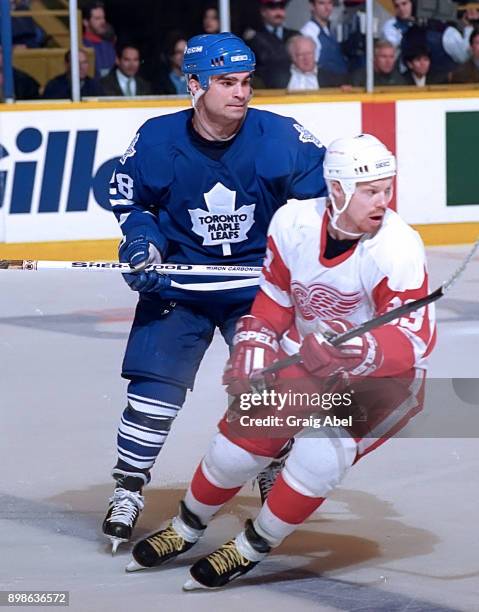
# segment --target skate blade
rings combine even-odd
[[[138,563],[136,560],[132,559],[127,565],[124,570],[129,573],[143,570],[148,569],[152,569]]]
[[[108,536],[110,540],[112,547],[111,553],[113,557],[116,553],[120,544],[124,543],[129,541],[126,539],[119,538]]]
[[[192,577],[190,577],[183,585],[182,589],[184,590],[182,591],[204,590],[212,590],[212,589],[202,584],[197,581]]]

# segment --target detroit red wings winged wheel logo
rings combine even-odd
[[[312,320],[316,318],[325,319],[332,319],[338,317],[346,317],[355,311],[358,307],[361,301],[361,294],[357,292],[351,293],[344,293],[327,285],[316,283],[309,286],[308,287],[297,281],[291,282],[291,289],[294,300],[302,316],[306,320]]]

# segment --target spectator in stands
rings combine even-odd
[[[374,85],[379,87],[384,86],[405,85],[406,81],[396,67],[396,56],[394,47],[390,42],[383,40],[375,42],[374,49]],[[361,68],[353,73],[351,80],[353,86],[365,86],[366,80],[365,68]]]
[[[469,58],[468,35],[459,30],[464,28],[464,24],[454,24],[431,18],[418,24],[412,19],[408,28],[403,31],[400,38],[401,57],[404,58],[420,47],[429,49],[431,61],[431,72],[445,80],[448,74]],[[406,66],[402,61],[399,69],[404,73]],[[399,2],[404,0],[396,0]]]
[[[348,64],[349,73],[366,65],[366,16],[364,4],[361,0],[357,4],[355,0],[351,7],[351,0],[346,0],[344,4],[343,14],[340,21],[341,29],[341,51]],[[373,39],[376,40],[379,38],[378,30],[379,26],[379,18],[373,17]]]
[[[409,54],[403,58],[407,68],[407,70],[404,77],[406,84],[421,87],[426,85],[446,83],[448,81],[441,75],[436,75],[431,72],[431,58],[429,50],[426,48],[419,48],[415,50],[411,50]]]
[[[104,4],[100,1],[95,1],[87,3],[82,10],[82,18],[84,30],[83,37],[83,46],[94,48],[95,56],[95,75],[97,78],[106,76],[115,64],[115,57],[116,57],[114,45],[110,38],[111,31],[109,26],[106,22]]]
[[[451,83],[479,83],[479,29],[472,31],[469,39],[471,54],[471,58],[452,73],[451,78]]]
[[[301,29],[302,34],[310,37],[315,41],[316,47],[316,60],[318,64],[320,74],[327,75],[330,80],[334,80],[334,85],[341,85],[347,81],[348,66],[347,61],[342,52],[341,47],[330,27],[330,20],[333,10],[333,0],[309,0],[311,9],[311,18]]]
[[[178,34],[170,40],[166,53],[167,57],[166,64],[158,65],[156,77],[152,82],[153,88],[153,93],[161,95],[184,95],[188,94],[186,78],[181,69],[184,53],[187,43],[186,39]]]
[[[468,52],[470,49],[470,37],[473,31],[479,29],[479,0],[470,2],[465,1],[468,3],[458,5],[457,20],[457,26],[462,34],[462,38],[466,45]],[[468,57],[460,63],[468,61],[469,57]]]
[[[283,89],[287,87],[291,76],[290,71],[291,61],[286,46],[287,41],[293,36],[300,32],[284,27],[287,1],[283,0],[259,0],[262,25],[257,31],[251,30],[245,32],[244,37],[256,56],[256,73],[259,78],[266,88],[276,88]]]
[[[316,42],[309,37],[301,35],[296,35],[288,40],[287,47],[292,63],[291,68],[291,76],[287,87],[288,91],[316,90],[322,87],[333,87],[337,86],[336,79],[331,80],[329,75],[324,75],[318,68],[315,58]]]
[[[138,74],[141,61],[139,49],[134,44],[125,43],[116,46],[116,65],[107,76],[103,77],[100,82],[104,95],[109,96],[123,96],[130,97],[148,95],[152,93],[150,84]]]
[[[37,99],[39,96],[39,83],[32,77],[26,73],[13,67],[13,79],[14,95],[16,100],[28,100]],[[0,45],[0,101],[4,100],[4,86],[3,63],[3,51]]]
[[[38,48],[44,45],[46,36],[42,29],[36,24],[32,17],[26,16],[19,17],[13,15],[11,20],[12,32],[12,44],[16,47]],[[11,0],[11,11],[25,11],[30,10],[30,0]]]
[[[71,80],[71,54],[68,50],[64,57],[66,72],[48,81],[44,89],[43,98],[50,99],[71,99],[72,95]],[[88,76],[89,65],[88,56],[84,50],[79,50],[79,64],[80,86],[80,92],[82,97],[94,96],[101,96],[103,92],[99,83],[96,79],[93,79]]]
[[[393,0],[393,4],[395,12],[395,16],[385,21],[383,28],[383,39],[391,43],[396,49],[400,48],[403,35],[415,22],[414,14],[414,8],[412,0]]]
[[[288,91],[315,90],[319,88],[318,71],[317,65],[315,59],[315,43],[311,38],[300,35],[289,38],[287,45],[287,49],[291,59],[291,77],[287,86]]]
[[[467,60],[467,41],[456,27],[438,20],[432,19],[420,25],[416,23],[415,14],[415,6],[411,0],[393,0],[395,11],[395,16],[385,22],[383,29],[384,39],[389,41],[401,54],[399,68],[401,72],[405,72],[407,68],[405,58],[410,56],[420,48],[428,48],[430,55],[431,71],[436,82],[445,82],[448,74],[459,64]]]
[[[214,34],[220,32],[220,27],[219,16],[218,11],[216,7],[210,7],[205,9],[203,15],[202,19],[202,23],[203,33],[208,34]]]
[[[465,4],[461,3],[458,7],[458,14],[461,23],[464,28],[468,26],[473,29],[479,29],[479,3],[477,0],[471,2],[466,0]]]

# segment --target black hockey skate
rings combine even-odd
[[[137,543],[133,549],[133,560],[126,566],[126,571],[131,572],[158,566],[173,559],[189,550],[199,540],[205,529],[196,515],[189,510],[182,500],[180,504],[179,515],[173,518],[165,528],[154,533]]]
[[[196,562],[190,569],[191,578],[184,584],[183,589],[188,591],[200,588],[214,589],[222,587],[238,577],[249,572],[270,552],[271,548],[267,541],[255,531],[252,521],[248,519],[245,525],[245,529],[234,539],[224,544],[214,552]]]
[[[260,472],[256,478],[259,488],[262,506],[264,504],[275,482],[277,477],[282,470],[294,443],[294,438],[289,441],[279,454],[265,469]]]
[[[142,488],[146,481],[146,477],[129,476],[125,475],[121,476],[116,475],[117,485],[113,494],[109,501],[109,505],[107,513],[103,523],[102,528],[104,535],[110,539],[112,544],[112,554],[115,554],[120,543],[127,542],[131,539],[133,529],[144,506],[144,499],[141,494]]]

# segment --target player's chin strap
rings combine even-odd
[[[201,97],[205,94],[205,90],[204,89],[200,87],[195,93],[190,92],[192,99],[192,105],[194,110],[197,110],[197,105]]]
[[[327,209],[327,213],[330,219],[331,225],[334,229],[344,234],[353,238],[358,238],[362,237],[365,233],[356,233],[350,232],[338,226],[337,222],[341,214],[344,213],[348,206],[353,195],[353,192],[345,192],[345,203],[341,209],[337,207],[334,197],[331,192],[329,195],[329,198],[332,210],[332,213],[329,207]]]

